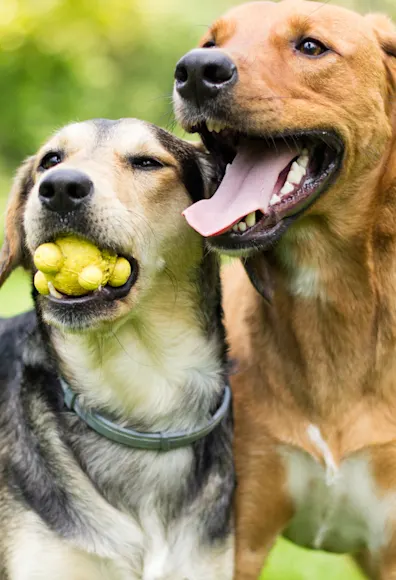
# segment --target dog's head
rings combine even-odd
[[[293,224],[325,223],[342,232],[356,224],[371,203],[364,196],[372,193],[381,173],[385,171],[386,158],[395,129],[396,101],[396,31],[387,17],[374,15],[365,17],[335,6],[297,0],[286,0],[280,3],[264,2],[248,3],[233,9],[213,25],[202,41],[201,48],[191,51],[179,61],[176,69],[174,99],[177,117],[186,130],[199,133],[207,147],[217,159],[224,179],[219,189],[210,201],[201,202],[185,212],[190,224],[210,239],[211,245],[225,251],[247,255],[258,249],[268,249],[287,232],[290,241],[297,231]]]
[[[212,171],[208,156],[189,144],[150,124],[132,119],[118,121],[97,120],[69,125],[60,131],[42,147],[36,155],[28,159],[18,172],[11,195],[6,220],[5,241],[0,256],[0,285],[4,282],[12,270],[20,264],[33,270],[32,256],[38,246],[64,235],[74,234],[90,241],[100,248],[110,250],[126,258],[132,266],[132,273],[127,283],[119,288],[106,287],[82,297],[70,297],[36,296],[46,322],[73,330],[90,329],[119,319],[131,312],[165,272],[171,277],[177,277],[201,260],[203,250],[201,238],[189,228],[181,214],[188,205],[207,196],[211,185]]]

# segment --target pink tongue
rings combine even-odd
[[[241,146],[232,164],[228,166],[224,179],[213,197],[207,200],[200,201],[187,208],[183,213],[191,227],[205,237],[219,235],[230,228],[250,213],[260,210],[265,214],[268,209],[271,198],[279,190],[275,190],[280,174],[299,153],[298,149],[293,150],[285,144],[283,145],[277,144],[276,148],[271,150],[264,148],[261,142],[250,142]]]

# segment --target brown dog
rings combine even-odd
[[[221,173],[231,163],[214,198],[193,205],[185,214],[191,225],[208,237],[213,248],[243,257],[243,266],[229,267],[224,274],[225,310],[233,357],[239,361],[239,371],[233,382],[236,418],[236,455],[239,480],[237,499],[237,579],[253,580],[258,574],[267,554],[280,532],[303,546],[357,554],[369,576],[385,580],[396,579],[396,31],[386,16],[372,15],[365,17],[334,6],[291,0],[279,3],[259,2],[237,7],[215,23],[198,48],[185,55],[176,68],[175,109],[183,127],[200,133],[208,149],[218,158]]]

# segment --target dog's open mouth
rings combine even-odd
[[[218,162],[221,184],[211,199],[198,202],[186,210],[184,214],[189,224],[214,245],[225,250],[241,250],[273,244],[291,223],[315,201],[335,180],[342,164],[344,147],[341,139],[332,131],[311,131],[261,137],[254,135],[247,135],[209,122],[194,128],[200,135],[206,147]]]

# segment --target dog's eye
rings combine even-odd
[[[307,38],[300,42],[296,47],[298,51],[307,56],[313,57],[317,57],[321,56],[331,50],[321,42],[315,39]]]
[[[62,157],[60,153],[56,152],[48,152],[43,158],[39,165],[39,170],[47,170],[57,165],[62,162]]]
[[[202,48],[212,48],[216,47],[216,43],[213,39],[206,42],[202,45]]]
[[[129,162],[133,168],[143,170],[149,170],[158,169],[164,167],[163,163],[157,159],[149,157],[130,157]]]

